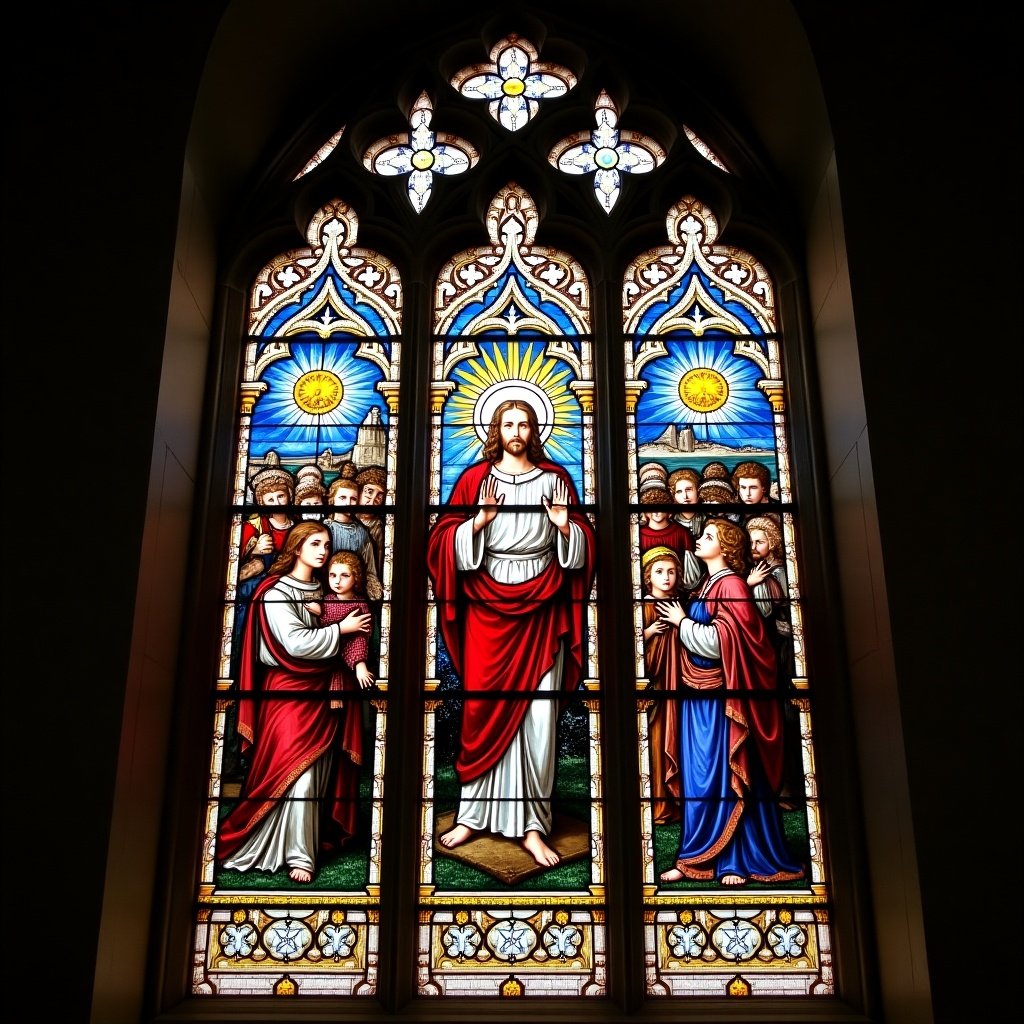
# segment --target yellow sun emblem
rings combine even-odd
[[[727,381],[718,371],[703,367],[696,367],[684,373],[679,383],[679,395],[682,402],[691,410],[701,413],[716,411],[724,405],[729,395],[729,387]]]
[[[344,393],[344,387],[340,378],[329,370],[313,370],[302,375],[295,383],[293,393],[295,401],[302,411],[309,414],[320,415],[331,412],[341,403]]]

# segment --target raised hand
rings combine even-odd
[[[551,523],[563,534],[568,534],[568,527],[569,517],[568,508],[570,497],[567,485],[561,479],[556,479],[553,489],[552,498],[543,497],[542,502]]]
[[[474,532],[478,532],[491,522],[497,515],[498,507],[504,503],[504,494],[497,494],[498,481],[489,473],[482,481],[478,498],[479,509],[474,518]]]
[[[752,587],[764,581],[771,573],[771,567],[766,560],[762,560],[751,569],[746,581],[748,585]]]

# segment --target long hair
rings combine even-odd
[[[504,414],[511,409],[517,409],[525,412],[531,433],[526,452],[528,460],[535,465],[546,457],[540,435],[540,430],[536,412],[531,404],[522,400],[511,399],[503,402],[495,409],[489,426],[488,435],[482,450],[482,460],[488,462],[496,462],[502,452],[501,431],[501,424]]]
[[[307,520],[299,523],[291,528],[285,541],[284,547],[275,559],[269,570],[269,575],[284,575],[290,572],[296,562],[299,550],[309,537],[319,532],[330,535],[328,528],[318,521]]]
[[[750,549],[749,538],[744,528],[729,520],[721,518],[712,518],[705,525],[705,529],[712,524],[716,526],[723,557],[727,565],[732,571],[746,578]]]

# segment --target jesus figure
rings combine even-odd
[[[480,461],[464,470],[454,486],[448,505],[476,508],[475,513],[450,509],[440,516],[428,539],[428,569],[439,605],[440,625],[449,655],[465,693],[456,773],[462,790],[455,825],[439,839],[450,850],[483,831],[518,839],[540,866],[556,865],[560,856],[547,842],[552,826],[551,798],[555,780],[556,730],[560,692],[575,689],[583,676],[585,603],[593,580],[595,534],[581,510],[572,480],[564,468],[545,458],[536,412],[528,402],[509,399],[495,408]]]

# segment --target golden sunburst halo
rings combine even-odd
[[[480,355],[461,362],[452,375],[458,381],[458,388],[449,400],[449,422],[455,427],[454,436],[464,438],[474,434],[485,442],[493,410],[502,402],[511,399],[525,400],[535,409],[543,442],[569,441],[573,433],[566,427],[573,422],[578,407],[575,397],[568,388],[571,372],[564,364],[545,354],[543,347],[534,343],[504,342],[480,346]]]

